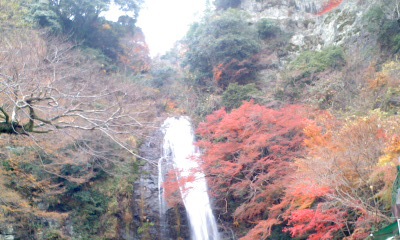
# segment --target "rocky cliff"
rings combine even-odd
[[[366,30],[368,23],[363,20],[364,15],[373,3],[364,1],[338,0],[327,0],[323,1],[309,0],[301,0],[267,1],[245,0],[241,3],[241,8],[251,14],[255,23],[263,18],[275,20],[283,30],[292,34],[290,41],[292,49],[296,52],[303,50],[319,50],[327,46],[351,44],[360,45],[376,45],[376,39],[366,39],[369,35]]]

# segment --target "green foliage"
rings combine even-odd
[[[378,35],[378,40],[383,50],[387,50],[391,53],[397,53],[400,49],[400,27],[397,19],[390,19],[384,11],[388,11],[387,6],[384,6],[376,4],[367,11],[363,17],[363,19],[366,23],[367,29],[370,33]]]
[[[389,50],[392,53],[397,53],[400,47],[400,28],[398,22],[395,20],[386,20],[382,25],[378,33],[378,40],[381,44],[381,48]]]
[[[97,21],[101,13],[107,11],[109,8],[110,0],[67,0],[63,1],[53,0],[49,0],[49,5],[52,10],[58,15],[62,22],[65,31],[73,31],[77,36],[84,37],[87,32]],[[133,11],[136,17],[142,0],[118,0],[113,2],[120,7],[121,10],[126,11]]]
[[[72,197],[74,203],[73,208],[75,213],[73,222],[74,222],[75,229],[84,235],[90,236],[98,233],[98,231],[101,226],[101,222],[99,220],[102,214],[104,214],[107,208],[108,200],[106,196],[96,191],[92,190],[84,190],[73,194]]]
[[[103,19],[99,19],[97,24],[89,29],[87,29],[87,32],[82,32],[83,35],[81,37],[86,42],[84,42],[86,46],[97,49],[100,49],[104,55],[113,60],[118,60],[118,55],[124,53],[119,43],[121,38],[128,30],[121,26],[117,23],[112,23]]]
[[[221,98],[219,95],[215,94],[211,94],[207,92],[208,93],[201,93],[198,100],[194,113],[201,118],[205,118],[208,115],[220,108],[221,108]]]
[[[143,225],[139,227],[137,231],[139,234],[143,236],[143,239],[151,239],[151,236],[149,230],[150,232],[150,228],[154,226],[154,223],[152,222],[145,222],[142,224]]]
[[[137,179],[139,164],[132,162],[124,166],[111,164],[98,156],[87,159],[82,155],[83,147],[92,144],[87,140],[82,140],[58,150],[63,156],[75,160],[64,163],[57,162],[56,157],[27,147],[6,146],[14,157],[0,162],[4,166],[0,171],[7,170],[7,186],[18,191],[19,195],[29,200],[35,209],[38,205],[46,212],[50,212],[54,216],[68,212],[74,228],[74,236],[89,240],[96,239],[106,232],[112,235],[118,225],[107,226],[108,222],[117,221],[116,214],[121,215],[130,205],[133,194],[132,183]],[[57,231],[52,231],[53,226],[41,223],[45,221],[53,221],[38,215],[35,219],[28,223],[27,227],[36,229],[30,235],[34,234],[39,231],[43,232],[44,239],[62,239]],[[104,170],[118,172],[117,176],[106,175]],[[129,161],[126,159],[119,159],[112,150],[110,154],[118,161]],[[91,147],[100,151],[100,147],[104,147],[104,140],[99,140],[103,145]],[[33,159],[15,162],[15,157]],[[56,169],[50,169],[49,165],[60,169],[56,174]],[[80,152],[79,157],[75,156],[74,152]],[[57,224],[62,224],[60,219],[56,219]]]
[[[228,34],[223,37],[217,38],[215,42],[213,43],[212,47],[215,52],[214,57],[217,62],[229,62],[229,60],[234,59],[243,60],[250,57],[256,53],[257,53],[259,49],[259,45],[257,41],[253,39],[249,39],[249,37],[244,35]]]
[[[28,6],[31,1],[29,0],[24,1],[16,0],[0,0],[0,30],[16,28],[26,27],[30,26],[29,20],[27,18],[29,11]]]
[[[240,6],[241,2],[241,0],[215,0],[214,3],[214,4],[218,10],[219,9],[225,10],[229,8],[236,8]]]
[[[164,86],[165,84],[170,83],[174,76],[176,76],[177,73],[176,72],[172,67],[168,66],[159,66],[161,67],[154,68],[152,69],[151,74],[152,75],[151,86],[155,87],[156,88],[160,88]]]
[[[285,230],[285,224],[280,224],[272,227],[271,232],[271,236],[268,238],[273,239],[286,240],[290,240],[294,239],[287,231],[283,231]]]
[[[58,33],[62,32],[62,24],[61,20],[55,11],[53,11],[47,3],[43,1],[39,1],[31,5],[31,13],[30,17],[32,22],[43,28],[47,28],[51,31],[49,32]]]
[[[97,63],[102,66],[101,67],[103,71],[110,72],[115,72],[117,69],[116,62],[108,56],[101,50],[103,49],[97,49],[90,47],[84,46],[82,47],[81,48],[81,52],[82,50],[84,56],[90,61],[92,61]]]
[[[341,47],[334,46],[318,51],[309,51],[301,52],[299,56],[288,65],[287,71],[279,84],[274,96],[281,101],[286,101],[293,102],[300,99],[309,102],[311,102],[330,107],[334,100],[338,95],[336,91],[340,89],[342,83],[340,80],[334,81],[333,80],[337,78],[334,75],[330,76],[331,72],[337,72],[345,66],[346,62],[344,53]],[[329,75],[331,81],[325,81],[321,78],[328,78]]]
[[[135,17],[131,17],[127,15],[121,16],[117,22],[106,21],[104,17],[99,16],[109,8],[110,0],[67,0],[63,1],[51,0],[45,1],[41,0],[37,0],[30,6],[31,10],[29,18],[40,27],[47,28],[53,33],[62,33],[70,35],[78,41],[83,42],[83,45],[100,50],[109,58],[115,61],[123,51],[119,43],[122,37],[133,33],[136,24],[136,20],[142,0],[123,0],[113,1],[122,10],[126,12],[133,12]]]
[[[345,64],[345,59],[343,49],[340,47],[335,46],[326,48],[321,51],[307,51],[303,52],[292,62],[290,64],[289,68],[293,70],[299,70],[306,74],[321,72],[329,68],[333,69],[337,69]]]
[[[14,169],[11,165],[10,161],[5,159],[2,159],[2,167],[3,167],[5,171],[14,171]]]
[[[56,230],[52,230],[47,232],[46,231],[44,238],[42,239],[47,240],[64,240],[65,238],[64,239],[60,233],[60,231]]]
[[[400,34],[396,34],[392,39],[393,44],[393,48],[392,46],[394,52],[396,53],[399,52],[400,48]]]
[[[367,30],[371,32],[372,33],[378,31],[386,19],[385,14],[382,8],[378,5],[374,5],[365,13],[362,19],[366,24],[367,26]]]
[[[261,94],[259,90],[256,88],[255,84],[250,84],[244,85],[242,86],[232,82],[224,92],[222,96],[222,105],[229,111],[236,108],[240,107],[242,105],[243,101],[250,101],[250,100],[255,98],[256,96]]]
[[[184,65],[189,65],[191,71],[195,74],[197,83],[202,85],[206,85],[212,83],[218,83],[221,69],[228,70],[226,66],[230,64],[229,69],[236,68],[241,62],[252,59],[260,50],[260,43],[257,39],[257,32],[254,26],[248,25],[249,17],[245,12],[233,9],[206,18],[204,22],[192,25],[186,37],[185,43],[187,44],[188,50],[184,60]],[[249,71],[254,75],[257,71]],[[232,71],[231,75],[238,71]],[[242,79],[236,79],[237,82]],[[231,62],[237,62],[234,64]]]
[[[267,19],[263,18],[265,19],[261,19],[258,23],[257,21],[257,31],[259,36],[263,39],[265,39],[277,36],[278,35],[281,33],[281,29],[273,22],[271,20]]]

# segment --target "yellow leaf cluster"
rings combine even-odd
[[[376,73],[375,77],[369,80],[369,88],[374,90],[379,89],[385,86],[392,87],[397,87],[398,83],[398,77],[400,73],[400,62],[396,61],[391,61],[386,63],[382,66],[382,70],[380,72]]]
[[[394,162],[399,158],[400,154],[400,137],[396,136],[392,138],[389,144],[385,150],[385,154],[379,159],[379,166],[393,165],[391,166],[393,166],[399,163]]]

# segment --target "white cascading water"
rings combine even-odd
[[[190,122],[188,117],[181,117],[177,118],[168,118],[162,126],[164,134],[163,156],[160,160],[159,165],[160,208],[160,215],[166,212],[165,202],[163,198],[162,183],[164,179],[163,166],[171,161],[174,168],[181,178],[186,178],[190,176],[194,176],[194,181],[185,182],[184,186],[180,186],[182,198],[189,220],[191,228],[191,236],[192,240],[219,240],[219,235],[215,218],[212,213],[204,174],[201,172],[198,163],[194,160],[193,156],[198,156],[198,152],[194,144],[194,136]]]

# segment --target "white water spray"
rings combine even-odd
[[[199,164],[192,158],[198,155],[198,151],[194,145],[194,136],[190,122],[187,117],[180,117],[178,118],[168,118],[164,123],[162,127],[164,134],[163,156],[160,160],[159,165],[159,187],[161,188],[164,177],[162,166],[168,161],[172,162],[174,168],[178,173],[180,178],[194,177],[194,181],[185,182],[184,186],[180,186],[181,193],[191,227],[191,236],[192,240],[219,240],[219,236],[216,221],[211,210],[210,203],[207,191],[207,187],[204,174],[199,169]],[[160,189],[160,214],[166,213],[165,202],[163,198],[163,191]]]

